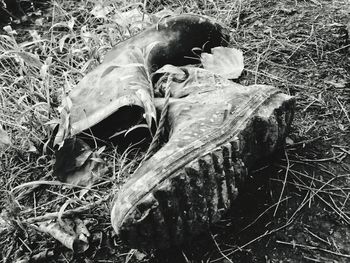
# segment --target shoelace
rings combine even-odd
[[[167,79],[165,89],[165,100],[164,105],[162,109],[160,119],[154,136],[153,137],[149,147],[144,157],[140,163],[135,171],[148,159],[152,156],[154,152],[159,145],[159,140],[164,130],[164,128],[168,111],[170,95],[171,94],[170,89],[170,84],[171,80],[169,75],[164,75],[157,83],[161,83],[157,85],[162,85],[163,81],[162,80],[166,77]]]

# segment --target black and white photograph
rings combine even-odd
[[[350,262],[350,0],[27,0],[0,0],[0,263],[264,263],[345,263]]]

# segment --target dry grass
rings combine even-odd
[[[0,37],[0,123],[10,136],[12,144],[0,151],[0,205],[3,217],[9,219],[9,227],[1,232],[0,241],[3,262],[26,262],[49,250],[55,253],[54,262],[158,262],[172,261],[163,254],[173,254],[175,262],[260,262],[266,260],[275,262],[289,258],[291,262],[348,262],[350,251],[350,187],[349,107],[350,85],[350,43],[349,4],[347,0],[329,1],[322,0],[302,1],[249,0],[215,1],[103,1],[103,5],[112,7],[106,18],[96,18],[91,12],[98,1],[72,1],[56,0],[47,14],[28,28],[14,28],[18,33],[4,32]],[[109,206],[114,193],[137,165],[138,160],[130,160],[127,154],[119,156],[113,148],[103,151],[102,158],[107,163],[108,171],[81,199],[79,195],[84,190],[59,183],[52,176],[53,157],[44,146],[58,120],[61,100],[77,83],[81,78],[102,61],[105,52],[114,44],[137,32],[149,23],[117,25],[115,21],[120,17],[120,13],[137,7],[143,12],[154,13],[165,7],[177,12],[192,12],[215,17],[231,29],[231,45],[244,51],[246,71],[239,81],[244,84],[263,83],[279,87],[297,98],[296,116],[286,152],[281,160],[252,174],[273,174],[271,182],[262,184],[252,183],[254,192],[243,194],[240,200],[248,206],[236,204],[232,219],[224,220],[214,229],[210,240],[193,247],[165,252],[157,252],[147,255],[124,247],[114,235],[109,222]],[[75,255],[45,234],[39,233],[34,223],[74,214],[84,219],[92,235],[90,248],[84,255]]]

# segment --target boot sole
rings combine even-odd
[[[256,147],[248,144],[257,140],[254,130],[255,123],[261,121],[257,116],[250,118],[261,105],[277,93],[276,89],[269,94],[263,94],[263,98],[255,98],[260,102],[245,118],[238,114],[228,123],[228,127],[222,129],[221,137],[216,132],[214,137],[209,136],[202,147],[193,146],[193,150],[189,145],[187,153],[179,153],[183,157],[173,158],[173,164],[168,166],[166,171],[153,171],[156,176],[151,180],[153,187],[149,187],[147,183],[141,185],[142,181],[132,177],[126,188],[126,194],[131,184],[134,191],[129,192],[127,198],[123,199],[123,191],[114,206],[112,213],[112,223],[122,240],[133,247],[148,249],[153,248],[166,248],[179,245],[191,240],[200,233],[208,231],[210,225],[220,220],[236,198],[240,187],[248,173],[247,166],[251,166],[255,161],[256,150],[265,152],[269,146],[263,145]],[[267,122],[272,122],[273,129],[277,129],[279,141],[283,140],[285,131],[291,122],[294,102],[291,98],[273,111]],[[138,195],[139,189],[146,189],[150,189],[142,197]],[[122,201],[127,200],[131,207]],[[263,133],[268,133],[268,131],[259,131]],[[269,129],[269,125],[264,128]],[[163,172],[163,176],[158,176]]]

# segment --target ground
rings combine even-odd
[[[100,19],[90,11],[98,5],[97,1],[68,1],[58,0],[49,8],[30,17],[31,23],[15,25],[1,32],[0,53],[1,74],[0,79],[0,123],[11,140],[10,146],[0,149],[1,215],[11,223],[0,233],[1,262],[28,262],[40,257],[43,262],[350,262],[350,141],[349,137],[350,79],[350,4],[348,0],[330,0],[279,1],[275,0],[219,1],[146,1],[142,4],[132,1],[102,1],[109,9],[99,9]],[[212,16],[230,28],[231,45],[244,51],[245,71],[239,82],[245,85],[257,83],[273,85],[294,96],[297,101],[293,125],[287,140],[286,149],[277,154],[271,162],[251,172],[246,185],[226,218],[212,228],[212,232],[181,248],[174,248],[168,251],[143,251],[131,250],[120,242],[110,226],[109,210],[113,195],[135,167],[137,160],[129,160],[112,149],[107,150],[101,155],[110,168],[106,174],[83,198],[79,199],[77,190],[62,187],[52,175],[53,155],[42,146],[52,132],[63,95],[103,59],[105,52],[115,43],[137,32],[141,28],[124,22],[122,26],[115,15],[137,7],[143,12],[154,13],[166,7],[176,12],[191,12]],[[41,232],[35,226],[38,221],[76,214],[86,223],[91,234],[89,250],[81,254],[74,254],[48,235]],[[68,207],[61,209],[68,199]]]

